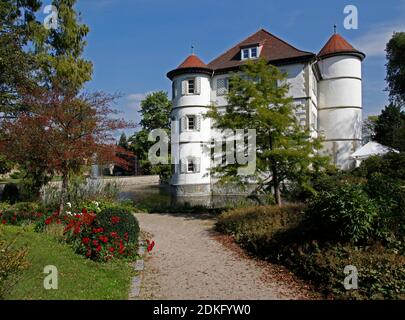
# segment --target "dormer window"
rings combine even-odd
[[[250,53],[249,54],[249,49],[243,49],[242,52],[242,58],[243,60],[248,59],[249,59]]]
[[[242,60],[253,59],[254,59],[258,58],[259,54],[259,49],[256,45],[255,47],[245,48],[244,47],[241,51],[241,56]]]
[[[257,58],[257,47],[252,48],[250,49],[251,57],[252,58]]]

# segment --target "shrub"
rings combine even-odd
[[[2,211],[0,211],[0,216],[2,224],[13,225],[18,225],[27,224],[40,220],[43,214],[40,212],[38,203],[28,202],[20,202],[8,207]]]
[[[20,248],[18,249],[14,248],[15,239],[11,240],[3,238],[2,230],[0,228],[0,300],[3,299],[5,294],[10,291],[12,287],[16,282],[22,270],[26,269],[28,267],[27,252],[27,248]]]
[[[102,210],[97,216],[96,220],[98,225],[103,228],[107,233],[116,232],[122,238],[127,237],[129,243],[135,243],[138,239],[140,228],[137,220],[130,210],[129,212],[126,207],[118,206],[114,207],[108,207]]]
[[[390,177],[397,180],[405,180],[405,153],[396,153],[392,152],[382,156],[373,156],[365,160],[361,163],[360,167],[353,172],[354,174],[362,177],[369,178],[372,174],[377,173]]]
[[[377,235],[382,231],[377,228],[378,209],[373,200],[372,201],[363,190],[361,185],[355,185],[348,184],[331,191],[324,191],[319,193],[313,200],[307,209],[305,221],[315,239],[334,241],[342,241],[365,242],[369,239]]]
[[[20,195],[19,190],[17,185],[13,183],[7,183],[4,187],[2,195],[2,201],[7,202],[11,203],[9,204],[13,204],[15,203],[20,199]]]
[[[362,247],[349,243],[319,241],[308,225],[305,216],[302,212],[303,207],[298,205],[285,208],[271,207],[264,207],[233,210],[225,213],[220,216],[216,225],[217,230],[234,236],[236,242],[246,249],[266,260],[282,264],[298,275],[316,285],[324,294],[335,298],[352,299],[405,299],[405,257],[378,244]],[[345,278],[344,269],[348,265],[355,265],[359,271],[358,290],[346,291],[343,284]],[[317,219],[312,222],[317,224]]]
[[[132,257],[136,255],[137,243],[139,232],[139,227],[136,218],[130,213],[125,211],[119,207],[114,207],[102,210],[99,214],[88,212],[84,209],[82,213],[66,218],[61,218],[67,225],[64,231],[66,237],[66,241],[71,244],[76,252],[94,260],[106,261],[114,257]],[[54,220],[59,217],[52,217],[50,222],[48,219],[48,225],[52,224]]]
[[[216,229],[221,232],[233,236],[237,242],[247,249],[259,255],[265,255],[268,240],[276,233],[281,230],[284,230],[298,224],[302,220],[303,214],[304,206],[300,204],[294,204],[281,207],[275,206],[265,206],[246,208],[242,208],[225,212],[219,216],[216,225]]]
[[[348,244],[336,244],[326,243],[320,244],[316,241],[292,241],[286,237],[280,237],[283,241],[273,241],[267,252],[267,259],[283,264],[295,273],[320,288],[323,294],[340,299],[405,299],[405,257],[390,251],[379,245],[364,247],[358,247]],[[358,273],[358,290],[347,291],[343,284],[345,276],[344,268],[349,265],[356,266]]]
[[[90,203],[93,201],[101,202],[102,201],[112,202],[116,200],[119,189],[118,182],[108,182],[106,183],[102,180],[94,180],[90,179],[84,180],[77,177],[73,177],[69,187],[67,198],[71,204],[74,211],[80,211],[83,207],[83,203]],[[60,189],[56,186],[50,184],[43,188],[42,201],[46,207],[58,208],[60,197]]]

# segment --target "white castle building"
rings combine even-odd
[[[287,74],[287,81],[290,86],[290,93],[299,109],[297,116],[301,124],[309,129],[313,137],[321,135],[324,137],[324,152],[330,155],[334,164],[341,169],[350,169],[356,164],[350,157],[361,145],[362,97],[362,76],[361,71],[364,54],[357,50],[338,34],[334,33],[318,54],[300,50],[265,30],[261,29],[207,64],[193,54],[188,57],[178,67],[167,74],[172,83],[172,107],[171,121],[179,127],[178,133],[172,138],[172,157],[179,160],[179,164],[173,166],[173,175],[171,183],[177,196],[198,195],[212,195],[214,179],[210,176],[211,156],[206,150],[215,135],[211,125],[211,119],[202,117],[212,104],[221,107],[227,106],[227,95],[230,73],[236,71],[248,60],[263,58],[269,63],[278,67]]]

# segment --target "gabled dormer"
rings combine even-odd
[[[251,44],[243,46],[241,46],[240,53],[241,60],[250,60],[259,58],[261,49],[262,47],[261,45],[257,43],[258,44]]]

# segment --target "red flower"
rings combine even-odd
[[[45,220],[45,224],[48,225],[52,222],[52,218],[50,217]]]
[[[73,232],[75,236],[76,235],[79,234],[81,229],[80,226],[80,224],[75,227]]]
[[[109,250],[110,252],[114,252],[115,250],[115,248],[114,247],[110,247]]]
[[[129,237],[128,234],[128,233],[127,231],[124,235],[124,238],[127,242]]]
[[[111,237],[116,238],[118,236],[117,232],[111,232],[110,235]]]
[[[82,242],[86,245],[90,242],[90,238],[86,237],[82,239]]]
[[[154,241],[150,242],[147,240],[148,245],[147,250],[148,252],[152,251],[153,247],[154,249],[155,243]]]
[[[99,244],[100,243],[96,240],[93,240],[92,242],[94,246],[98,246]]]
[[[87,209],[85,208],[82,209],[82,214],[87,214]]]
[[[98,245],[96,248],[96,252],[102,251],[101,250],[101,245]]]
[[[2,220],[2,224],[5,225],[6,224],[6,220]]]
[[[118,223],[121,219],[118,217],[115,216],[111,218],[111,223],[114,224]]]
[[[108,237],[104,236],[101,236],[100,235],[99,240],[105,243],[109,242],[108,241]]]
[[[122,243],[122,239],[119,244],[119,254],[123,254],[125,250],[125,247]]]

